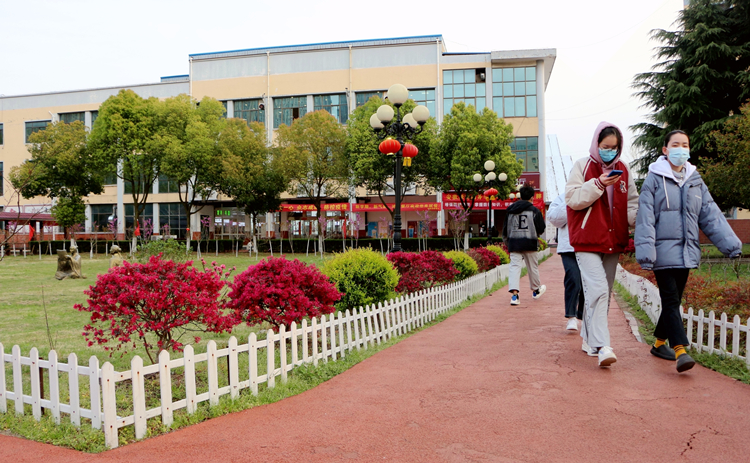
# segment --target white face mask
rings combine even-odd
[[[671,163],[676,166],[680,166],[684,165],[686,161],[690,159],[690,149],[682,147],[675,147],[673,148],[668,148],[668,158]]]

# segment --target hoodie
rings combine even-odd
[[[538,237],[545,232],[546,225],[544,219],[541,213],[530,201],[525,200],[521,200],[508,206],[506,220],[503,227],[503,238],[507,245],[509,252],[525,252],[538,250]]]

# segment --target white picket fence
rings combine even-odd
[[[199,403],[208,401],[210,406],[218,404],[220,397],[228,394],[234,400],[243,388],[257,395],[261,384],[274,388],[277,376],[282,383],[287,381],[287,375],[296,366],[343,358],[354,349],[365,349],[416,329],[474,296],[488,291],[495,283],[508,277],[509,265],[503,265],[484,273],[459,282],[432,288],[375,305],[303,321],[299,327],[295,322],[289,328],[281,326],[278,333],[268,330],[264,340],[251,333],[246,344],[240,344],[232,335],[226,348],[218,349],[215,341],[208,341],[206,353],[196,354],[192,346],[186,346],[180,357],[172,359],[168,351],[162,351],[156,364],[145,366],[139,356],[132,357],[130,370],[119,372],[107,361],[99,370],[97,358],[92,356],[88,367],[78,366],[75,354],[69,355],[67,364],[58,362],[56,351],[50,351],[48,360],[40,360],[36,348],[31,349],[29,357],[21,357],[19,346],[14,346],[11,354],[5,354],[0,342],[0,411],[7,412],[7,400],[14,402],[16,414],[24,414],[24,404],[31,404],[34,418],[41,419],[43,409],[49,409],[56,423],[60,423],[61,413],[69,413],[72,424],[80,426],[80,417],[91,419],[92,427],[99,429],[103,426],[106,445],[110,448],[118,447],[118,430],[133,424],[136,438],[144,438],[148,419],[159,416],[166,427],[172,424],[174,410],[186,409],[188,415],[195,412]],[[132,388],[132,415],[117,416],[117,384],[127,383]],[[160,395],[157,407],[147,408],[145,381],[147,377],[158,377]],[[173,401],[173,376],[174,369],[182,369],[186,398]],[[82,408],[79,402],[80,376],[87,382],[91,405],[89,409]],[[60,403],[60,372],[68,373],[69,403]],[[219,364],[223,357],[228,364],[227,386],[219,387]],[[49,388],[49,399],[42,398],[39,379],[47,369]],[[207,371],[207,391],[198,393],[197,370]],[[31,395],[23,394],[24,365],[30,367]],[[240,381],[240,356],[247,356],[247,380]],[[12,367],[13,390],[6,390],[6,363]],[[265,361],[265,374],[259,374],[259,358]],[[540,259],[550,254],[548,249],[539,253]],[[204,362],[205,368],[195,368]]]
[[[750,335],[750,319],[743,325],[738,314],[730,322],[726,313],[720,313],[718,320],[714,311],[710,311],[706,317],[703,309],[699,309],[697,315],[692,307],[688,308],[687,314],[681,305],[680,310],[681,316],[686,322],[686,333],[692,348],[704,352],[734,357],[744,360],[750,367],[750,356],[745,355]],[[661,312],[661,302],[658,288],[647,279],[630,273],[618,265],[617,276],[617,281],[626,288],[629,293],[637,297],[640,306],[648,315],[652,322],[656,323]],[[717,340],[717,329],[718,331],[718,347],[716,346]],[[727,346],[731,341],[731,351]]]

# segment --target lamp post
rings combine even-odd
[[[396,109],[394,122],[394,111],[392,107],[386,104],[380,106],[375,114],[370,117],[370,124],[379,139],[384,139],[389,136],[393,137],[395,144],[387,140],[381,143],[379,149],[385,155],[395,154],[394,179],[395,202],[394,213],[394,242],[392,252],[401,252],[401,169],[402,161],[408,159],[408,164],[404,162],[405,167],[410,165],[410,158],[417,154],[415,145],[406,144],[403,140],[411,140],[422,131],[424,123],[430,118],[429,110],[426,106],[420,105],[416,106],[413,111],[402,118],[400,111],[401,106],[408,100],[408,89],[400,84],[394,84],[389,88],[387,97]]]
[[[495,167],[495,163],[491,160],[487,160],[484,164],[484,168],[487,173],[484,177],[479,173],[474,174],[473,179],[476,182],[489,187],[483,194],[489,198],[488,207],[488,216],[489,214],[487,225],[488,234],[487,245],[492,244],[492,234],[491,232],[494,220],[494,215],[492,209],[492,199],[498,195],[498,190],[493,187],[494,180],[497,180],[503,183],[507,180],[507,174],[505,173],[496,174],[494,171]]]

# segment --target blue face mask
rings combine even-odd
[[[668,157],[670,162],[674,165],[678,167],[684,165],[686,161],[690,159],[690,149],[682,147],[677,147],[675,148],[668,148]]]
[[[617,150],[611,149],[605,149],[599,148],[599,154],[602,161],[606,164],[611,162],[617,155]]]

